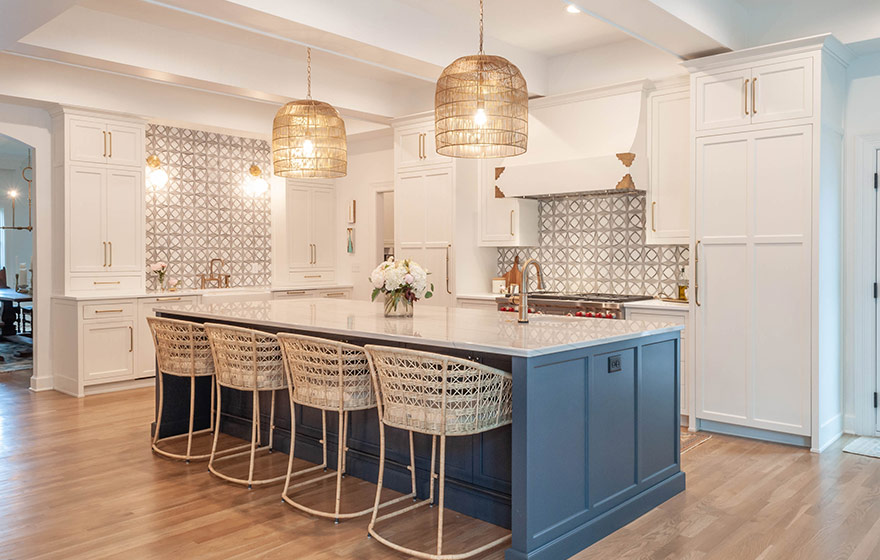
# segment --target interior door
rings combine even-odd
[[[696,93],[696,129],[705,130],[746,125],[751,123],[749,90],[751,79],[751,69],[744,69],[701,76],[697,78],[695,83]]]
[[[696,242],[694,259],[696,264],[694,293],[696,334],[697,400],[697,417],[723,422],[738,424],[747,423],[750,391],[748,376],[749,353],[748,334],[751,316],[750,289],[751,264],[748,257],[749,208],[749,138],[747,133],[697,139],[696,145]]]
[[[332,218],[335,212],[334,192],[329,189],[315,189],[312,193],[312,238],[314,246],[314,266],[322,268],[333,268],[335,257],[334,245],[335,235],[334,226],[335,222]]]
[[[106,173],[106,240],[108,244],[108,269],[117,272],[137,272],[143,270],[144,264],[142,256],[143,244],[141,240],[141,226],[136,218],[140,213],[140,207],[143,203],[142,187],[143,181],[141,171],[132,171],[111,170]]]
[[[69,213],[68,243],[69,269],[72,273],[85,272],[99,272],[107,270],[108,252],[104,235],[104,184],[106,180],[106,172],[100,168],[90,167],[70,166],[69,171]]]
[[[286,223],[288,230],[288,259],[290,268],[309,268],[312,264],[311,229],[310,225],[313,219],[311,213],[311,188],[288,183],[286,195]]]

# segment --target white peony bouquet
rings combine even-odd
[[[396,262],[393,257],[380,264],[371,272],[369,280],[374,289],[371,297],[373,301],[381,293],[386,294],[386,308],[390,307],[396,309],[399,302],[403,300],[407,306],[420,299],[432,297],[434,287],[428,281],[429,272],[418,264],[408,259]]]

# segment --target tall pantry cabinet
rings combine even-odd
[[[692,177],[693,199],[691,246],[693,266],[691,310],[695,322],[691,361],[696,367],[695,411],[701,427],[810,446],[818,452],[842,434],[840,286],[841,254],[840,207],[847,49],[828,35],[698,59],[685,63],[692,74]]]
[[[394,197],[395,243],[395,257],[399,259],[410,258],[430,271],[429,280],[434,286],[433,297],[420,303],[455,307],[457,294],[488,293],[491,287],[491,278],[496,275],[497,249],[478,246],[479,235],[478,202],[480,184],[478,162],[474,160],[451,158],[437,154],[434,148],[434,128],[433,113],[397,119],[394,123],[395,161]]]

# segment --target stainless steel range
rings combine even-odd
[[[528,293],[529,313],[612,319],[623,319],[623,304],[630,302],[653,299],[649,296],[637,295],[625,295],[594,293],[574,293],[543,291],[537,291]],[[518,312],[519,306],[519,295],[503,296],[496,298],[498,310],[505,312]]]

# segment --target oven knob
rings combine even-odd
[[[606,313],[605,316],[605,318],[609,319],[613,319],[614,317],[615,316],[611,313]]]
[[[530,313],[534,313],[537,311],[533,308],[529,308],[528,311]]]
[[[584,316],[583,312],[579,311],[575,312],[574,316],[578,317],[582,317]],[[570,316],[570,313],[569,314]]]
[[[588,317],[594,317],[594,314],[591,312],[587,312],[583,314],[585,315],[583,316]]]

